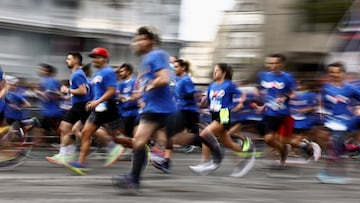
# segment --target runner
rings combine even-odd
[[[133,144],[133,152],[132,165],[130,173],[125,175],[120,175],[114,176],[113,181],[114,185],[120,188],[124,188],[131,191],[137,192],[140,187],[141,172],[142,172],[144,163],[147,160],[145,147],[152,135],[158,130],[166,126],[167,120],[169,116],[176,111],[175,103],[171,92],[170,83],[171,80],[169,62],[169,57],[167,53],[158,47],[160,40],[159,36],[153,27],[140,27],[136,32],[132,46],[133,49],[136,54],[143,57],[137,81],[139,90],[142,94],[142,98],[145,105],[140,116],[139,124],[134,135]]]
[[[60,122],[64,115],[64,111],[60,107],[60,103],[62,99],[62,94],[61,96],[60,89],[61,85],[58,80],[55,79],[56,72],[56,68],[54,66],[44,63],[40,63],[38,69],[38,74],[41,78],[39,83],[39,87],[35,91],[37,95],[40,100],[41,106],[41,112],[42,116],[40,120],[41,124],[41,129],[34,129],[40,131],[39,134],[43,134],[49,132],[56,136],[60,136],[59,130],[59,126]],[[44,142],[42,138],[36,137],[38,138],[34,138],[38,144],[42,145]]]
[[[172,138],[172,139],[167,139],[167,144],[163,159],[156,158],[151,158],[151,163],[157,168],[165,173],[169,173],[171,165],[170,162],[172,154],[173,146],[173,140],[181,137],[185,139],[189,132],[193,137],[193,144],[197,146],[201,147],[201,139],[199,136],[199,116],[197,104],[195,100],[195,93],[196,93],[194,85],[191,79],[188,74],[190,63],[181,59],[179,59],[174,62],[174,68],[177,79],[175,87],[175,92],[177,108],[177,111],[171,120],[175,122],[171,124],[170,123],[167,129],[167,137]],[[152,153],[152,157],[156,156]],[[177,140],[174,142],[178,142]],[[178,135],[175,137],[173,136]]]
[[[62,85],[60,89],[61,93],[71,95],[71,107],[66,113],[59,126],[61,138],[60,141],[60,149],[59,153],[55,155],[50,157],[45,157],[49,162],[57,164],[62,164],[65,162],[70,162],[76,160],[76,151],[75,138],[71,138],[73,126],[74,126],[76,122],[80,121],[84,124],[90,112],[86,110],[86,103],[90,101],[89,86],[85,74],[81,68],[82,60],[82,55],[77,52],[68,52],[66,59],[66,64],[72,74],[71,74],[69,82],[71,87],[69,87]]]
[[[337,62],[328,65],[327,68],[329,79],[327,83],[323,85],[321,92],[322,107],[324,108],[324,125],[329,131],[331,135],[328,145],[328,153],[329,159],[325,168],[316,176],[322,183],[344,184],[348,183],[349,179],[345,177],[345,165],[341,157],[348,149],[345,143],[346,135],[353,129],[356,122],[353,111],[348,110],[352,100],[360,100],[360,92],[354,85],[344,82],[345,66],[341,63]]]
[[[293,119],[291,118],[288,103],[290,98],[294,98],[295,82],[292,75],[281,70],[285,65],[286,60],[285,56],[278,54],[271,54],[266,57],[265,64],[268,70],[259,74],[259,79],[260,91],[263,95],[264,99],[264,105],[258,106],[254,104],[259,112],[264,112],[264,120],[266,132],[264,139],[265,143],[273,148],[277,149],[280,153],[280,165],[284,165],[288,154],[288,149],[287,145],[292,138]]]
[[[246,139],[244,143],[240,144],[233,141],[228,131],[231,123],[230,119],[233,112],[236,112],[243,108],[243,103],[246,97],[237,87],[237,85],[232,82],[232,69],[228,64],[220,63],[214,66],[213,76],[214,82],[209,85],[206,98],[202,102],[201,106],[207,106],[209,103],[212,119],[211,123],[200,133],[200,135],[207,147],[203,146],[202,155],[203,153],[202,163],[198,165],[188,167],[193,171],[202,175],[206,175],[219,168],[223,159],[223,155],[221,151],[219,143],[216,141],[216,135],[224,146],[236,152],[246,151],[252,149],[253,147],[250,140]],[[232,102],[237,97],[242,98],[236,103]],[[237,173],[242,173],[241,170],[236,170]],[[212,158],[210,161],[210,152],[212,154]],[[254,164],[254,158],[252,162]]]
[[[318,106],[317,95],[315,92],[310,91],[308,86],[305,81],[298,81],[297,89],[295,92],[294,98],[290,99],[289,103],[289,107],[291,116],[294,120],[294,125],[293,136],[289,144],[294,148],[299,148],[303,150],[306,159],[313,157],[315,161],[318,161],[321,155],[321,150],[318,144],[311,141],[315,138],[309,133],[314,132],[313,127],[317,121],[314,113]]]
[[[120,113],[124,122],[125,132],[125,136],[132,137],[134,132],[134,127],[136,123],[136,119],[138,115],[138,104],[137,100],[132,100],[132,96],[135,86],[135,82],[136,78],[133,75],[133,67],[131,64],[123,63],[116,71],[117,75],[120,80],[117,87],[117,97],[119,105],[119,115]]]
[[[78,161],[67,163],[64,166],[81,175],[85,174],[86,170],[87,170],[86,165],[87,156],[89,151],[90,143],[90,138],[93,134],[100,126],[104,126],[108,131],[110,135],[114,136],[118,135],[122,126],[122,122],[117,110],[115,102],[116,82],[116,76],[114,71],[111,67],[107,65],[110,55],[107,49],[100,47],[98,47],[93,49],[89,55],[92,59],[93,66],[98,69],[94,74],[91,81],[91,85],[93,85],[94,96],[93,99],[86,104],[86,109],[91,112],[85,123],[81,133],[81,149]],[[121,156],[125,149],[120,145],[116,145],[113,141],[109,141],[107,145],[109,156],[104,166],[110,166]]]

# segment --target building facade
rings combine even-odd
[[[65,65],[65,54],[70,51],[78,51],[85,54],[90,52],[92,48],[99,46],[106,47],[111,52],[110,65],[119,65],[125,62],[132,63],[137,66],[140,59],[133,55],[129,47],[134,33],[139,26],[150,25],[157,27],[161,33],[162,41],[162,47],[172,55],[178,55],[181,43],[178,39],[178,30],[181,0],[153,0],[149,1],[135,0],[131,1],[121,0],[106,0],[102,1],[92,0],[19,0],[15,1],[7,0],[0,0],[0,40],[2,49],[0,51],[0,63],[5,71],[11,75],[31,79],[37,79],[36,71],[38,63],[48,63],[54,65],[58,69],[56,78],[61,79],[68,78],[69,72]],[[84,63],[89,62],[88,58],[84,56]]]

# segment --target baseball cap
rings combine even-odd
[[[92,49],[91,53],[87,56],[94,58],[93,57],[97,56],[101,56],[105,58],[108,58],[110,55],[108,50],[104,48],[100,47],[95,47],[97,48]]]

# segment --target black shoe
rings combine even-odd
[[[140,187],[139,182],[135,182],[132,176],[131,175],[127,175],[121,174],[119,175],[113,176],[112,181],[114,187],[122,189],[125,189],[132,193],[136,193],[138,192]]]
[[[171,160],[169,159],[163,159],[165,160],[157,161],[153,161],[151,162],[154,167],[160,170],[165,173],[169,173],[171,172],[170,168],[171,164]]]

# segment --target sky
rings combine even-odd
[[[181,40],[196,41],[210,41],[214,39],[218,26],[221,22],[224,10],[230,10],[234,4],[235,0],[182,0],[180,15],[181,21],[180,19],[179,37]]]

